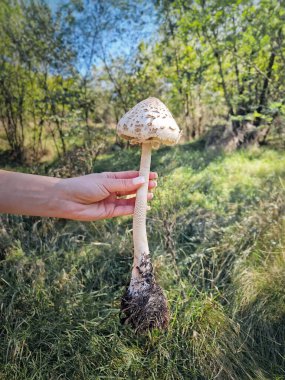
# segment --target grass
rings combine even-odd
[[[285,268],[284,213],[285,152],[266,149],[240,151],[226,155],[221,152],[205,151],[196,143],[154,151],[152,168],[159,172],[159,184],[148,220],[149,241],[157,277],[168,298],[172,316],[169,330],[165,332],[154,331],[144,336],[137,336],[128,328],[119,324],[120,298],[129,280],[132,261],[131,217],[90,223],[12,216],[2,216],[0,229],[1,273],[0,317],[1,321],[0,379],[156,379],[160,380],[189,379],[282,379],[285,375],[285,293],[284,272]],[[106,151],[95,161],[94,171],[133,169],[139,165],[139,150],[131,148],[126,150]],[[53,166],[47,168],[48,173],[64,174],[66,169]],[[77,168],[68,168],[71,173],[81,170],[77,162]]]

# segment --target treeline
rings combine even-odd
[[[28,144],[31,146],[36,159],[40,153],[43,141],[47,133],[53,136],[56,147],[61,143],[61,150],[65,151],[65,145],[63,127],[63,121],[70,116],[71,111],[76,112],[74,101],[78,96],[77,78],[74,72],[72,63],[75,57],[70,42],[66,39],[68,23],[64,20],[65,15],[61,14],[54,19],[47,4],[32,2],[26,6],[24,2],[2,1],[0,9],[0,109],[0,118],[7,142],[11,151],[16,159],[23,159],[24,151]]]
[[[187,0],[144,2],[101,0],[95,2],[69,1],[53,12],[44,1],[39,1],[1,0],[0,15],[0,119],[1,137],[14,158],[25,161],[27,154],[36,162],[44,153],[47,141],[52,141],[59,156],[68,150],[71,135],[91,142],[97,123],[107,127],[114,124],[123,113],[139,101],[151,95],[160,97],[167,103],[184,130],[184,139],[191,140],[199,137],[217,123],[225,124],[234,136],[238,136],[237,146],[252,137],[261,144],[272,130],[284,136],[285,91],[285,51],[284,34],[285,8],[281,1],[275,0],[246,1]],[[140,21],[146,23],[147,14],[151,14],[148,28],[150,39],[146,39],[140,31]],[[127,36],[128,48],[122,49],[122,36]],[[251,134],[246,134],[248,125],[251,125]]]
[[[194,138],[199,132],[200,118],[208,114],[204,111],[210,106],[224,112],[224,116],[231,121],[234,134],[237,134],[245,123],[249,122],[257,127],[266,126],[266,130],[263,134],[265,138],[273,121],[285,112],[284,85],[284,55],[285,51],[284,32],[285,8],[281,1],[269,0],[251,1],[243,0],[229,1],[225,0],[217,1],[207,1],[203,0],[191,1],[180,0],[171,2],[161,0],[160,4],[164,21],[162,25],[163,39],[159,47],[164,68],[170,67],[170,82],[174,89],[172,96],[177,105],[181,104],[180,111],[184,116],[187,135]],[[193,119],[197,119],[198,128],[186,119]]]

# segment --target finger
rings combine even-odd
[[[100,173],[103,175],[108,178],[117,179],[129,179],[134,178],[139,176],[139,171],[124,171],[120,172],[108,172]],[[158,176],[157,172],[150,172],[149,177],[149,179],[157,179],[158,177]]]
[[[114,201],[115,207],[120,206],[124,206],[135,205],[136,196],[132,198],[125,199],[119,198],[121,199],[116,199],[115,203]]]
[[[75,219],[83,221],[87,221],[105,219],[123,215],[130,215],[134,213],[135,205],[135,199],[119,199],[113,202],[107,203],[106,201],[98,202],[94,204],[84,208],[84,209]]]
[[[131,191],[129,192],[117,192],[117,196],[122,196],[134,194],[137,192],[135,191]],[[149,181],[149,184],[148,189],[151,190],[155,188],[156,186],[157,188],[157,182],[155,181]]]
[[[80,209],[78,209],[71,219],[83,221],[88,221],[97,220],[119,216],[128,215],[133,215],[135,207],[135,202],[136,198],[135,197],[127,199],[114,199],[112,194],[109,199],[104,201],[97,202],[93,204],[89,205],[81,205]],[[152,199],[153,195],[152,193],[148,193],[148,200]]]
[[[132,215],[134,214],[134,210],[135,206],[133,205],[119,205],[114,208],[113,214],[108,217],[117,217],[121,216]]]
[[[143,176],[139,176],[131,179],[110,179],[104,180],[104,184],[103,182],[102,185],[109,193],[124,192],[133,192],[137,190],[144,182],[145,184],[145,179]]]
[[[149,177],[149,179],[157,179],[158,177],[158,176],[157,172],[150,172]]]
[[[136,197],[131,197],[133,198],[118,198],[115,200],[114,201],[115,204],[120,205],[131,204],[135,204]],[[148,193],[147,196],[147,200],[149,201],[153,199],[154,195],[153,193]],[[129,201],[130,202],[125,202],[125,201]]]
[[[117,200],[114,208],[112,214],[107,217],[115,217],[127,215],[131,215],[134,213],[135,207],[135,198],[130,198],[132,199],[119,199]],[[148,205],[147,207],[148,211],[150,208]],[[154,194],[150,193],[148,193],[152,196]],[[126,202],[121,202],[124,201]]]
[[[85,205],[79,209],[77,209],[71,219],[75,220],[86,221],[91,221],[109,218],[122,215],[130,215],[134,213],[135,203],[132,199],[125,200],[125,202],[120,202],[123,200],[117,200],[118,202],[114,202],[106,203],[105,201],[101,201],[90,205]]]

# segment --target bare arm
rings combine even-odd
[[[144,181],[139,175],[137,171],[130,171],[114,173],[111,172],[98,174],[92,174],[80,177],[64,179],[12,172],[0,170],[0,213],[6,213],[50,217],[55,217],[79,220],[95,220],[123,215],[128,215],[134,213],[134,208],[135,198],[126,199],[121,196],[135,194]],[[156,181],[149,180],[149,189],[156,187]],[[157,177],[157,173],[151,173],[149,178],[153,179]],[[152,198],[152,194],[149,194],[148,200]]]

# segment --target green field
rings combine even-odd
[[[168,298],[171,312],[171,322],[167,332],[153,331],[139,337],[128,327],[119,324],[120,299],[129,280],[132,262],[132,221],[130,217],[87,223],[18,216],[3,216],[0,227],[1,277],[0,308],[1,324],[0,355],[0,379],[79,379],[140,379],[166,380],[175,379],[284,379],[285,375],[285,170],[285,152],[266,148],[237,151],[231,154],[202,149],[199,143],[189,143],[172,148],[163,148],[153,153],[152,170],[158,171],[159,182],[148,218],[148,234],[156,275]],[[139,149],[129,148],[123,150],[107,151],[95,161],[94,172],[138,168]],[[57,169],[56,163],[49,168],[50,172]]]

